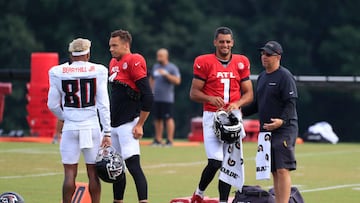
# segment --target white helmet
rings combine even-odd
[[[226,111],[220,110],[222,111],[217,111],[215,114],[213,127],[214,127],[215,134],[221,141],[229,144],[234,143],[241,137],[240,133],[242,129],[242,120],[237,118],[233,113],[227,113]]]
[[[111,183],[115,183],[123,180],[125,175],[125,169],[124,162],[121,156],[112,146],[107,146],[109,147],[104,147],[100,149],[97,155],[96,160],[96,167],[99,178],[103,180],[105,182]]]
[[[0,203],[23,203],[25,202],[23,198],[23,197],[18,194],[14,192],[6,192],[0,195]]]

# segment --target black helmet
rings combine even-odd
[[[125,172],[124,162],[121,156],[112,146],[107,146],[109,147],[104,147],[100,149],[97,155],[96,160],[96,168],[99,178],[105,182],[111,183],[115,183],[120,181],[124,178],[125,174],[124,170]]]
[[[218,111],[215,113],[214,122],[214,128],[215,134],[222,142],[230,144],[235,143],[240,137],[240,133],[242,129],[242,120],[237,118],[232,112],[228,113],[224,111],[220,110],[222,111]]]
[[[6,192],[0,195],[0,203],[25,203],[25,200],[18,194],[14,192]]]

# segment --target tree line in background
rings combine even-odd
[[[263,0],[228,0],[220,1],[198,0],[123,0],[90,1],[70,0],[14,0],[10,1],[0,0],[0,68],[13,69],[30,69],[30,53],[35,52],[58,52],[62,61],[68,58],[67,47],[71,40],[78,37],[89,38],[92,42],[92,61],[107,65],[109,60],[108,41],[110,32],[120,28],[129,30],[133,36],[132,51],[144,54],[149,70],[155,61],[155,53],[158,48],[164,47],[169,49],[172,62],[178,65],[182,74],[182,83],[176,90],[176,105],[177,137],[186,137],[189,131],[190,119],[201,114],[201,105],[191,102],[188,97],[192,76],[192,62],[197,55],[215,51],[212,44],[214,30],[219,26],[227,26],[233,29],[235,40],[234,52],[248,56],[251,62],[252,74],[259,74],[262,70],[259,53],[257,49],[268,40],[277,40],[283,45],[284,53],[282,63],[296,75],[360,75],[360,56],[360,18],[358,14],[360,7],[360,1],[355,0],[343,1],[334,0],[296,1],[281,0],[271,2]],[[359,108],[360,94],[355,91],[338,91],[328,88],[318,89],[299,87],[300,97],[298,105],[300,129],[303,133],[308,126],[315,122],[325,120],[333,125],[341,140],[346,141],[360,140],[354,132],[360,132]],[[5,118],[0,128],[9,129],[27,129],[26,116],[25,81],[12,81],[14,90],[11,96],[6,98]],[[148,136],[153,134],[150,120],[145,131]]]

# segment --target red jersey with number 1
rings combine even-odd
[[[202,80],[206,83],[203,88],[203,92],[207,95],[212,96],[217,96],[223,98],[227,106],[230,103],[237,101],[241,98],[241,81],[249,80],[250,72],[250,63],[247,57],[243,55],[233,54],[231,59],[225,67],[214,54],[207,54],[199,56],[195,59],[193,69],[194,77],[198,79]],[[204,103],[204,111],[210,111],[214,112],[219,109],[209,103]]]

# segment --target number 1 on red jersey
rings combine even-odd
[[[225,103],[227,103],[225,104],[229,103],[230,97],[230,79],[228,78],[222,78],[220,81],[224,86],[223,98]]]

